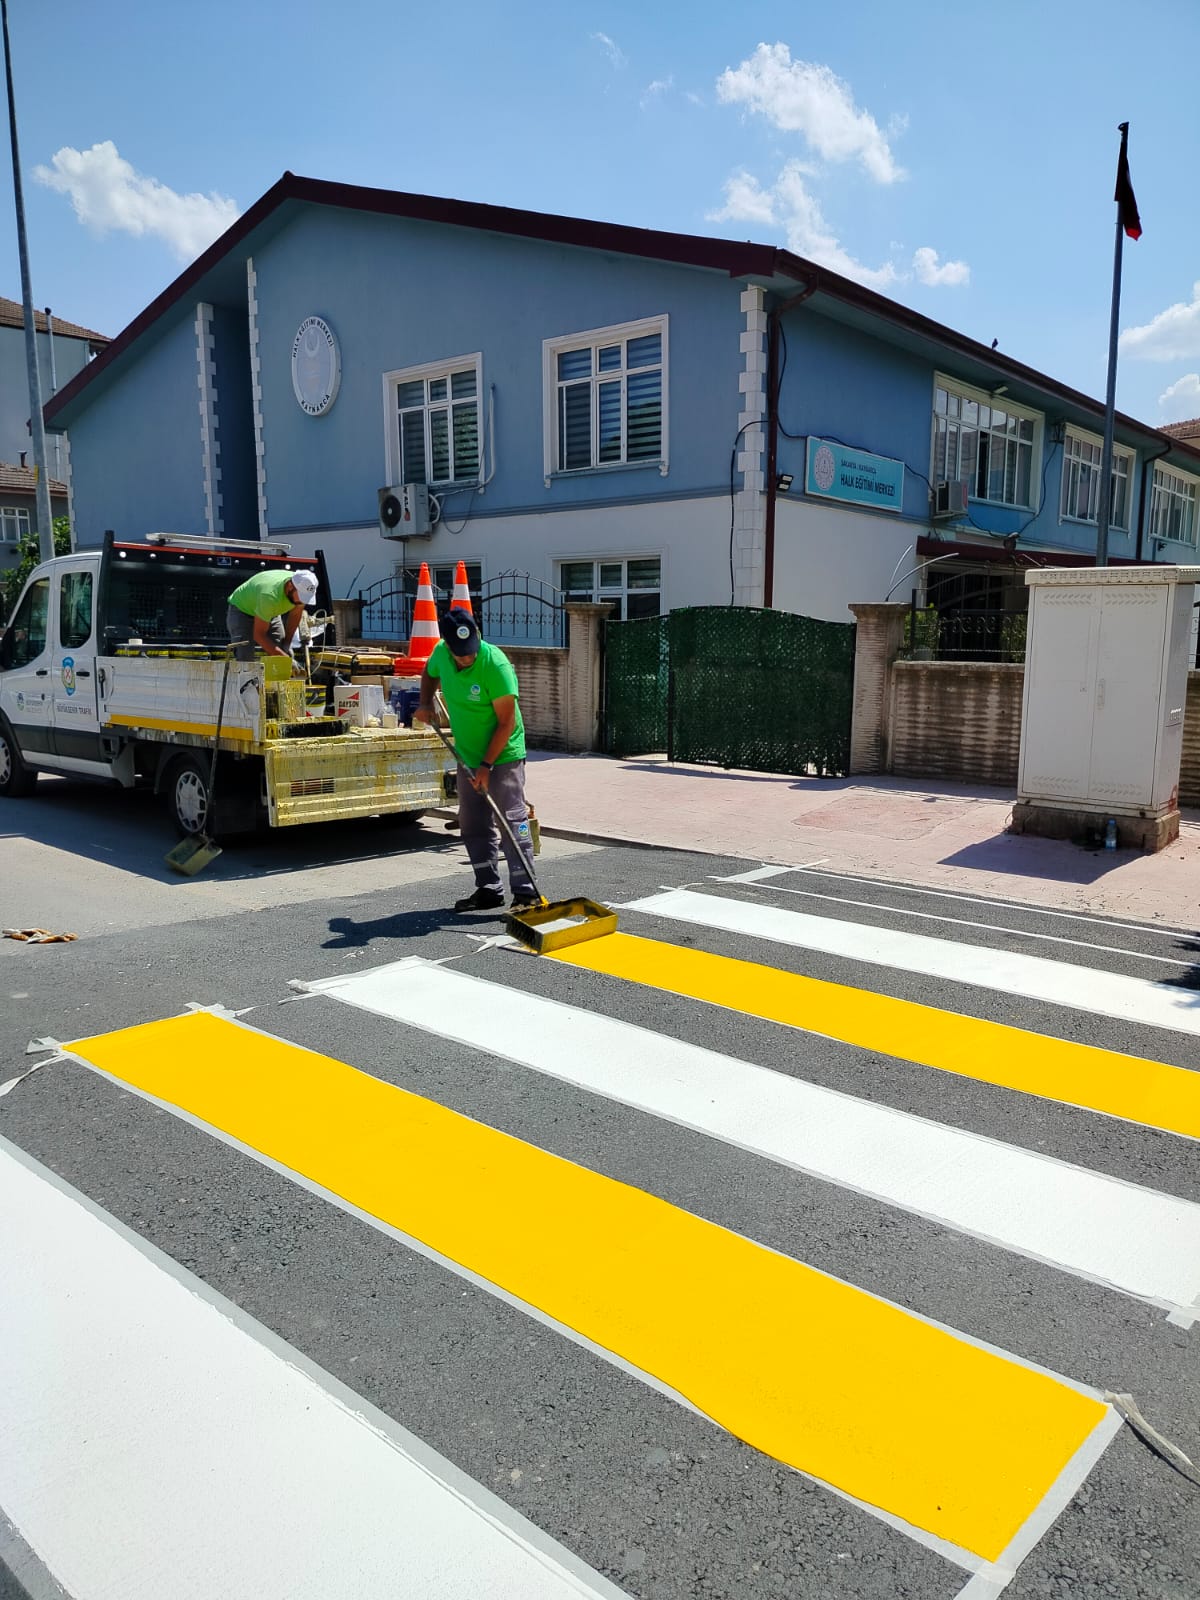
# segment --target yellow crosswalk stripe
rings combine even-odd
[[[323,1056],[207,1013],[199,1012],[77,1042],[70,1051],[112,1077],[195,1118],[392,1226],[664,1383],[737,1436],[772,1456],[985,1560],[996,1560],[1109,1414],[1100,1399],[678,1208]]]
[[[553,953],[549,959],[773,1021],[929,1067],[1194,1138],[1200,1138],[1200,1072],[1064,1040],[718,954],[620,933]]]

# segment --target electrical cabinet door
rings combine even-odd
[[[1157,745],[1160,731],[1163,651],[1170,591],[1167,585],[1133,585],[1099,590],[1099,629],[1088,797],[1101,804],[1127,808],[1151,805]]]

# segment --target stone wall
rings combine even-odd
[[[509,646],[505,650],[517,673],[520,690],[520,705],[528,742],[531,747],[550,750],[567,749],[567,691],[568,651],[557,649]]]
[[[1190,671],[1189,677],[1185,716],[1179,799],[1180,806],[1200,807],[1200,671]]]

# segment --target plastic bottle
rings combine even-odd
[[[1115,850],[1117,846],[1117,826],[1114,818],[1109,818],[1106,826],[1104,838],[1104,848],[1107,850]]]

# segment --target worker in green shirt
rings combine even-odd
[[[482,640],[472,614],[454,607],[440,619],[441,637],[422,673],[420,700],[413,720],[435,722],[434,695],[440,687],[460,761],[458,776],[460,830],[476,879],[475,893],[455,903],[457,913],[502,908],[504,899],[498,868],[499,848],[502,844],[507,862],[514,909],[526,909],[541,904],[532,873],[532,842],[524,793],[525,739],[516,673],[506,653]],[[498,827],[488,800],[489,795],[504,815],[521,847],[519,852]]]
[[[268,655],[291,655],[287,647],[295,635],[304,607],[315,602],[318,590],[317,577],[309,570],[267,569],[253,574],[231,594],[227,609],[227,628],[234,645],[234,657],[239,660],[252,660],[256,644]]]

